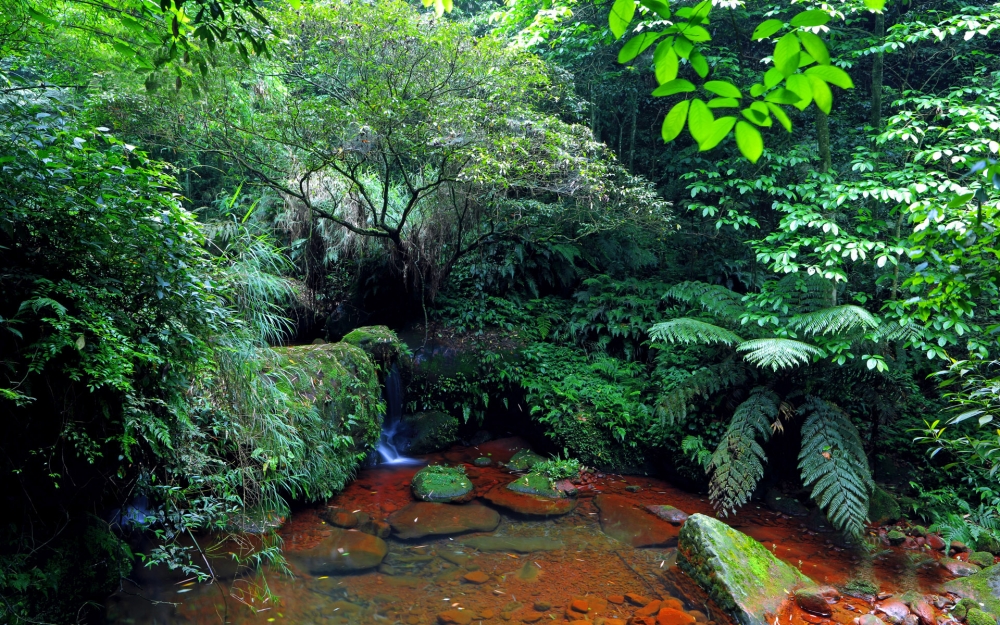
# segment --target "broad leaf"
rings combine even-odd
[[[756,163],[762,154],[763,150],[763,141],[760,132],[753,126],[746,122],[741,121],[736,124],[735,138],[741,153],[752,163]]]
[[[615,0],[609,15],[609,27],[616,39],[622,38],[632,20],[636,9],[634,0]]]
[[[704,89],[717,95],[727,98],[741,98],[742,96],[741,92],[731,83],[727,81],[708,81],[703,86]]]
[[[805,72],[807,75],[814,76],[823,80],[828,83],[833,84],[844,89],[850,89],[854,87],[853,81],[847,73],[838,67],[831,65],[821,65],[809,68]]]
[[[705,140],[699,144],[699,151],[706,151],[712,149],[728,135],[736,122],[736,118],[732,116],[727,116],[715,120],[709,135]]]
[[[721,108],[735,108],[739,107],[739,101],[734,98],[714,98],[708,101],[707,106],[712,109]]]
[[[813,97],[818,107],[825,113],[829,114],[832,107],[833,95],[826,82],[816,76],[808,75],[807,77],[810,81],[812,87]]]
[[[704,27],[693,24],[681,24],[677,26],[679,32],[692,42],[698,43],[710,41],[711,37],[708,31]]]
[[[758,40],[767,38],[776,33],[785,25],[781,20],[775,19],[768,19],[757,26],[752,35],[752,40]]]
[[[766,89],[765,85],[759,83],[755,83],[757,84],[752,85],[750,89],[750,95],[753,97],[757,97],[764,93]]]
[[[975,193],[966,193],[968,194],[963,194],[956,197],[947,204],[947,208],[959,208],[965,205],[970,200],[974,197]]]
[[[688,58],[694,46],[691,41],[682,35],[679,35],[677,39],[675,46],[676,53],[682,58]]]
[[[708,139],[712,132],[715,119],[713,114],[704,101],[698,99],[694,99],[689,110],[688,123],[689,132],[696,142],[700,145]]]
[[[668,4],[663,0],[640,0],[641,5],[642,5],[654,12],[659,17],[665,20],[670,18],[671,13]]]
[[[873,11],[880,12],[882,11],[885,5],[885,0],[863,0],[866,7]]]
[[[790,24],[795,27],[812,27],[825,25],[830,19],[830,15],[824,11],[820,10],[807,10],[798,14],[791,19]]]
[[[678,93],[685,93],[695,91],[695,85],[686,79],[676,79],[663,84],[652,92],[653,97],[659,97],[672,95]]]
[[[770,126],[773,123],[769,115],[753,108],[746,108],[741,111],[742,115],[748,120],[756,125],[764,127]]]
[[[800,110],[807,108],[812,101],[813,97],[812,87],[810,81],[806,75],[800,74],[794,74],[786,79],[786,88],[799,96],[800,100],[794,104]]]
[[[790,119],[783,109],[778,105],[771,103],[766,103],[769,110],[783,127],[790,133],[792,130],[792,123]],[[811,93],[810,98],[811,100]]]
[[[696,51],[690,56],[689,61],[692,67],[699,76],[699,77],[704,78],[708,75],[709,67],[706,59],[700,52]]]
[[[679,60],[677,55],[672,46],[667,47],[665,53],[661,54],[659,50],[670,40],[665,40],[658,45],[657,49],[654,53],[655,73],[658,83],[662,85],[676,79],[679,66]]]
[[[766,89],[770,89],[780,83],[786,76],[781,71],[776,68],[772,67],[764,74],[764,85]]]
[[[812,58],[820,65],[830,65],[830,56],[826,45],[820,37],[810,32],[800,31],[798,35],[802,45]]]
[[[686,121],[690,102],[688,99],[678,103],[669,111],[664,120],[661,133],[664,142],[669,142],[676,138],[682,130]]]
[[[789,89],[781,88],[772,92],[765,97],[765,101],[780,104],[795,104],[797,103],[802,99],[795,93]]]
[[[800,47],[799,41],[797,37],[794,33],[788,33],[778,40],[774,50],[773,59],[776,68],[786,77],[796,72],[798,68]]]
[[[645,31],[631,38],[623,47],[619,52],[618,59],[618,63],[626,63],[632,60],[644,51],[665,34],[661,32],[657,32]]]

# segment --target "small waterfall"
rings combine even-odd
[[[403,410],[403,390],[402,379],[398,367],[394,364],[391,368],[385,382],[384,396],[386,404],[386,411],[383,421],[383,430],[377,446],[381,464],[420,464],[419,460],[402,456],[397,449],[401,441],[396,442],[396,437],[401,429],[401,421]]]

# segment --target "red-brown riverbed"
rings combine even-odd
[[[380,567],[361,573],[311,576],[296,564],[297,555],[308,551],[336,531],[321,516],[328,506],[365,514],[379,522],[414,501],[409,484],[420,466],[383,465],[362,470],[355,481],[327,504],[297,512],[279,529],[294,576],[269,571],[213,584],[195,584],[177,575],[142,575],[136,584],[129,583],[108,601],[109,623],[260,623],[430,625],[449,621],[474,624],[587,622],[596,625],[621,625],[642,615],[640,596],[676,610],[663,612],[658,625],[719,624],[731,622],[675,565],[676,549],[669,547],[635,548],[603,533],[594,501],[599,494],[620,496],[638,505],[669,504],[688,513],[715,514],[706,498],[679,490],[660,480],[646,477],[593,474],[580,488],[578,507],[566,515],[541,519],[524,517],[502,511],[500,525],[491,535],[505,537],[540,537],[559,541],[562,548],[534,553],[482,552],[461,543],[470,535],[434,536],[405,541],[387,537],[389,551]],[[834,534],[809,528],[800,518],[787,517],[753,503],[724,521],[760,541],[777,555],[821,584],[841,584],[859,573],[876,579],[885,594],[915,590],[926,594],[935,593],[948,574],[934,562],[939,554],[880,546],[870,553],[836,545]],[[496,465],[527,445],[519,439],[508,438],[421,458],[431,463],[464,464],[479,499],[495,486],[509,482],[512,474]],[[776,618],[779,624],[849,623],[873,609],[866,601],[845,597],[833,606],[833,615],[827,619],[804,613],[791,603]],[[262,600],[251,588],[264,582],[278,599]],[[488,455],[495,463],[488,467],[473,467],[473,459]]]

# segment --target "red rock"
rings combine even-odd
[[[480,584],[485,583],[489,580],[489,576],[485,573],[481,571],[473,571],[463,576],[463,579],[468,582],[476,584]]]
[[[604,621],[604,625],[626,625],[626,621],[622,619],[612,618],[606,618]]]
[[[332,508],[327,510],[323,517],[332,525],[347,529],[358,527],[359,520],[357,515],[346,510],[336,508]]]
[[[655,617],[649,616],[634,616],[628,621],[629,625],[657,625]]]
[[[899,599],[891,598],[881,602],[876,606],[876,610],[886,614],[890,621],[901,622],[909,612],[909,607]]]
[[[388,552],[388,546],[381,538],[361,532],[344,530],[337,528],[314,548],[300,552],[289,553],[291,559],[302,566],[312,575],[328,575],[361,570],[377,567]]]
[[[576,499],[568,497],[564,498],[553,498],[515,492],[510,490],[503,484],[497,484],[484,495],[485,499],[495,505],[512,511],[521,514],[537,516],[556,516],[568,513],[575,509],[578,503]]]
[[[913,613],[915,613],[920,620],[921,625],[937,625],[936,622],[933,608],[925,600],[921,599],[911,604],[911,609]]]
[[[662,602],[659,600],[653,600],[646,605],[635,612],[635,616],[649,616],[657,614],[662,606]]]
[[[802,614],[803,621],[804,620],[815,625],[817,625],[825,622],[827,619],[813,614],[807,613]]]
[[[970,549],[963,543],[961,541],[953,540],[950,544],[950,551],[953,553],[966,552]]]
[[[481,619],[489,619],[495,617],[495,612],[491,609],[484,609],[478,612],[478,617]]]
[[[623,604],[625,601],[624,595],[611,595],[607,597],[608,602],[617,605]]]
[[[661,608],[670,608],[683,611],[684,610],[682,602],[680,600],[673,597],[669,597],[662,599]]]
[[[642,607],[646,605],[650,602],[650,599],[637,593],[626,593],[624,596],[626,600],[635,605]]]
[[[554,485],[555,489],[560,491],[571,497],[574,497],[578,495],[579,491],[574,483],[567,479],[557,481]]]
[[[574,611],[586,614],[590,610],[588,602],[585,600],[576,599],[571,602],[570,607]]]
[[[472,621],[474,617],[473,612],[468,610],[461,610],[456,609],[443,612],[437,615],[438,621],[441,625],[469,625]]]
[[[499,525],[500,517],[496,511],[478,504],[470,504],[460,505],[443,503],[415,502],[392,514],[388,520],[394,532],[402,539],[420,538],[424,536],[454,534],[473,531],[493,531]]]
[[[545,616],[541,613],[533,610],[526,610],[520,614],[520,620],[525,623],[534,623],[542,619]]]
[[[600,494],[595,497],[594,502],[600,511],[599,518],[603,532],[615,539],[635,547],[667,546],[675,543],[680,529],[662,520],[640,508],[631,500],[618,495]]]
[[[946,545],[943,539],[939,536],[935,534],[930,534],[926,536],[926,541],[929,546],[933,549],[939,551],[944,549]]]
[[[691,625],[697,620],[692,616],[680,610],[672,608],[662,608],[657,615],[657,625]]]

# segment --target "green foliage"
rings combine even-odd
[[[532,472],[544,475],[553,480],[558,480],[578,477],[582,468],[581,462],[574,458],[568,458],[562,459],[557,456],[552,459],[537,463],[531,469]]]
[[[762,388],[756,388],[751,393],[750,397],[736,409],[721,442],[712,454],[705,470],[711,474],[710,493],[713,503],[725,513],[731,511],[747,502],[764,474],[763,463],[767,459],[758,439],[765,443],[771,436],[771,424],[778,416],[779,399],[773,392]]]
[[[802,427],[802,447],[798,457],[804,485],[813,489],[811,496],[824,511],[835,526],[855,537],[862,536],[867,515],[869,495],[874,487],[862,442],[855,427],[841,410],[832,404],[811,396],[798,410],[800,415],[807,415]]]

